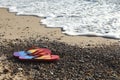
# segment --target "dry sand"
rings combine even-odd
[[[66,80],[70,79],[81,80],[120,80],[120,58],[119,41],[114,39],[110,39],[99,37],[75,36],[69,36],[61,33],[61,29],[59,28],[46,28],[46,26],[41,24],[40,22],[40,18],[33,16],[16,16],[15,13],[9,13],[7,9],[1,8],[0,11],[0,45],[0,80],[52,80]],[[46,47],[52,50],[52,52],[57,54],[59,55],[61,59],[56,63],[38,63],[30,62],[32,63],[26,62],[26,63],[19,61],[12,56],[13,52],[16,51],[22,50],[27,48],[32,45],[35,45],[41,47]],[[72,45],[77,45],[80,47],[74,46]],[[60,43],[63,42],[65,43]],[[113,44],[115,45],[110,45]],[[97,46],[99,45],[100,47]]]

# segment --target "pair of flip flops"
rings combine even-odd
[[[19,59],[21,60],[25,60],[38,61],[54,61],[59,60],[59,56],[57,55],[52,55],[51,50],[47,49],[48,48],[43,48],[33,47],[35,48],[31,48],[24,51],[14,52],[13,55]]]

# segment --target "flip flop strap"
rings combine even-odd
[[[33,55],[31,54],[38,56],[46,55],[49,54],[45,51],[41,51],[37,50],[34,52],[30,54]]]
[[[35,50],[37,51],[31,52],[28,51],[33,49],[28,49],[30,50],[26,51],[27,52],[31,55],[35,55],[38,56],[51,54],[51,52],[49,51],[45,51],[45,49],[40,48],[42,49],[38,48]]]
[[[44,55],[42,56],[37,57],[34,59],[51,59],[51,55]]]

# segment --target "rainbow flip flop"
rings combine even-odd
[[[16,52],[13,53],[14,56],[21,60],[25,60],[38,61],[55,61],[60,59],[58,55],[51,55],[51,51],[49,49],[43,48],[36,48],[34,49],[30,49],[26,51],[22,51]]]

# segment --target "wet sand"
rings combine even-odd
[[[83,46],[88,45],[92,45],[107,44],[105,45],[110,44],[116,42],[117,42],[119,41],[114,39],[110,39],[99,37],[95,37],[79,36],[69,36],[62,33],[61,34],[61,29],[59,28],[46,28],[46,26],[41,24],[40,22],[40,18],[33,16],[15,16],[15,13],[9,13],[7,9],[0,9],[0,38],[3,39],[15,39],[19,38],[23,39],[26,38],[39,36],[44,37],[48,37],[51,41],[55,40],[60,42],[64,42],[69,44],[72,45],[78,45]]]
[[[16,16],[15,13],[10,13],[5,9],[0,9],[0,45],[0,75],[0,80],[52,80],[120,80],[120,45],[118,40],[104,38],[98,37],[77,36],[69,36],[61,33],[61,29],[57,28],[46,28],[46,26],[40,24],[40,19],[34,16]],[[26,62],[20,61],[17,59],[13,57],[13,52],[23,50],[30,47],[35,46],[48,48],[53,51],[51,52],[60,56],[60,60],[56,62]]]

